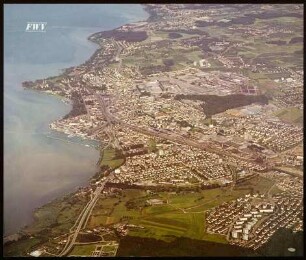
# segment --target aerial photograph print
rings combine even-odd
[[[304,257],[303,101],[304,97],[304,4],[292,1],[287,3],[194,3],[190,2],[170,3],[26,3],[6,1],[3,5],[3,238],[3,257],[237,257],[241,258],[252,257]]]

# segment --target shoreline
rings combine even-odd
[[[58,75],[48,77],[44,79],[38,79],[34,81],[23,81],[22,84],[22,88],[25,90],[32,90],[52,96],[54,96],[58,98],[67,105],[71,105],[71,110],[67,114],[62,116],[62,119],[73,111],[73,99],[69,99],[64,96],[54,92],[50,91],[46,91],[34,89],[30,86],[25,86],[29,83],[32,82],[32,86],[36,84],[37,82],[41,82],[48,79],[61,77],[67,75],[72,72],[76,68],[88,64],[97,54],[101,47],[98,43],[91,39],[90,39],[93,35],[104,32],[109,31],[114,31],[119,28],[126,25],[133,23],[143,22],[144,21],[148,21],[153,15],[149,7],[143,4],[139,4],[145,12],[149,14],[148,18],[144,20],[140,20],[135,22],[131,22],[123,24],[120,26],[110,30],[101,31],[90,34],[86,39],[91,42],[96,44],[97,48],[91,56],[84,62],[80,64],[70,67],[62,69],[62,73]],[[35,220],[35,214],[39,209],[44,207],[55,202],[55,201],[64,199],[65,197],[69,197],[74,195],[80,188],[87,188],[96,175],[101,175],[101,170],[98,170],[94,175],[90,177],[87,184],[83,186],[77,186],[75,191],[71,191],[64,194],[51,200],[39,207],[34,209],[32,212],[32,216],[33,220],[31,223],[27,224],[19,229],[18,231],[8,235],[3,236],[3,244],[10,242],[16,242],[26,236],[24,230],[34,224]],[[94,147],[90,147],[98,150],[100,154],[99,158],[96,163],[97,166],[103,158],[103,151],[108,145],[107,145],[101,149],[102,142],[96,140],[99,144],[98,148]],[[52,129],[49,124],[49,129],[64,134],[66,133],[56,130]],[[84,138],[82,139],[91,141],[94,139]],[[17,237],[17,240],[13,239],[8,239],[11,237]],[[52,124],[53,122],[49,123]]]
[[[197,21],[207,10],[186,11],[185,24],[181,23],[182,14],[188,6],[177,6],[178,11],[169,6],[146,5],[157,13],[155,19],[150,16],[146,22],[136,22],[111,30],[92,34],[88,39],[95,41],[100,47],[95,53],[93,49],[87,55],[94,53],[86,63],[63,71],[60,76],[44,80],[31,86],[35,90],[53,92],[73,100],[72,111],[63,118],[55,121],[49,126],[59,132],[53,136],[66,139],[60,132],[77,136],[71,139],[82,143],[82,137],[95,139],[106,144],[99,147],[99,154],[88,151],[89,164],[82,164],[73,172],[88,173],[81,185],[73,173],[66,180],[75,184],[53,200],[42,202],[34,212],[35,222],[25,227],[20,241],[7,243],[4,248],[7,256],[17,253],[21,256],[39,254],[43,256],[94,256],[97,252],[93,251],[100,241],[85,247],[88,251],[80,252],[84,239],[97,240],[95,235],[99,235],[104,241],[116,243],[113,253],[102,249],[98,255],[121,256],[162,254],[162,248],[146,242],[151,252],[142,253],[143,246],[135,251],[121,254],[125,235],[133,248],[133,236],[141,241],[147,238],[165,241],[166,254],[170,253],[171,241],[181,237],[200,242],[211,241],[213,247],[221,249],[220,244],[228,244],[229,256],[235,246],[259,252],[263,245],[270,247],[269,242],[277,231],[284,227],[292,233],[303,231],[303,182],[284,173],[280,170],[275,171],[274,165],[302,169],[303,157],[300,144],[303,136],[300,128],[281,123],[274,113],[280,106],[240,106],[234,111],[218,115],[213,119],[203,118],[201,106],[198,101],[173,101],[187,94],[195,98],[214,97],[230,98],[231,94],[250,92],[251,68],[242,76],[239,69],[248,67],[241,59],[242,67],[230,62],[233,56],[215,56],[219,48],[212,48],[212,55],[221,63],[213,66],[218,71],[192,68],[192,61],[203,57],[205,50],[195,51],[190,45],[199,47],[201,42],[206,40],[206,28],[202,31],[205,36],[185,38],[196,27]],[[283,244],[287,249],[296,248],[296,238],[289,235],[280,236],[286,239]],[[292,70],[288,72],[299,84],[295,94],[301,93],[301,77]],[[295,97],[280,99],[284,106],[296,101],[299,107],[304,106]],[[221,29],[220,39],[214,39],[213,44],[222,45],[228,34]],[[277,242],[271,253],[287,256]],[[189,255],[178,250],[179,245],[173,245],[174,255]],[[297,146],[292,154],[279,151]],[[209,253],[204,251],[204,255],[218,256],[218,249]],[[76,161],[75,156],[67,166],[69,171]],[[50,168],[50,177],[61,171]],[[54,178],[53,187],[59,188],[58,178]],[[284,86],[285,91],[290,91],[294,83]],[[181,46],[186,46],[188,54],[183,54]],[[233,44],[237,38],[231,37],[228,44]],[[73,150],[74,146],[64,144],[65,148]],[[84,156],[84,150],[80,149],[79,158]],[[272,64],[263,67],[270,72]],[[267,28],[261,24],[254,30]],[[275,152],[278,158],[267,156]],[[52,160],[53,164],[58,165],[59,160]],[[194,253],[201,254],[198,246]],[[285,142],[281,139],[288,134]],[[190,88],[185,83],[196,86]],[[221,62],[226,69],[222,71]],[[64,114],[70,109],[66,106]],[[239,100],[234,104],[242,105]],[[72,40],[72,46],[78,42]],[[42,144],[49,141],[44,138]],[[183,38],[178,40],[173,35]],[[266,139],[261,136],[272,136]]]

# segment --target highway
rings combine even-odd
[[[105,185],[107,181],[106,179],[101,185],[97,187],[92,198],[88,204],[85,207],[78,218],[75,225],[76,226],[76,230],[75,230],[73,235],[70,235],[64,248],[60,254],[57,256],[65,256],[70,252],[74,245],[76,241],[76,239],[80,231],[85,228],[86,221],[95,205],[98,199],[100,194],[104,188]]]

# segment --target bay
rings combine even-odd
[[[96,149],[75,143],[70,143],[47,137],[59,135],[49,130],[49,124],[69,112],[71,106],[64,103],[57,97],[30,90],[25,90],[21,87],[21,83],[26,80],[34,80],[57,75],[61,73],[62,69],[83,63],[93,54],[97,46],[87,40],[88,36],[95,32],[112,29],[126,23],[147,19],[148,15],[140,5],[86,4],[5,4],[4,9],[4,150],[4,236],[17,232],[22,227],[29,224],[33,221],[32,213],[34,209],[62,195],[88,183],[89,178],[97,171],[96,164],[100,154]],[[46,33],[34,33],[24,32],[28,21],[47,22]]]

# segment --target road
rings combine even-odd
[[[200,149],[209,152],[221,155],[222,157],[227,156],[240,160],[242,160],[250,162],[254,162],[254,159],[245,158],[235,154],[228,152],[223,149],[212,148],[209,143],[200,143],[187,138],[187,137],[174,133],[170,133],[166,130],[160,129],[145,128],[132,125],[121,120],[113,116],[109,111],[105,103],[103,96],[96,94],[95,95],[100,105],[102,111],[107,121],[107,125],[112,125],[115,123],[121,124],[120,125],[146,135],[153,136],[172,141],[181,144],[186,145]],[[115,138],[113,135],[113,140]],[[114,134],[114,132],[111,133]]]
[[[65,256],[70,252],[76,241],[76,239],[80,231],[85,228],[85,224],[88,217],[96,203],[98,199],[100,194],[104,188],[105,185],[108,179],[101,184],[101,185],[97,187],[91,200],[90,203],[87,204],[85,208],[82,212],[77,220],[76,230],[75,230],[73,235],[70,235],[64,248],[60,254],[58,255],[61,256]]]
[[[121,60],[120,55],[121,51],[122,53],[123,47],[121,46],[115,41],[116,46],[117,44],[118,50],[115,56],[115,60],[119,62],[118,65],[117,71],[120,72],[122,64],[122,58]]]
[[[187,145],[209,152],[221,155],[223,157],[226,155],[237,159],[242,160],[253,162],[253,159],[244,158],[238,155],[233,154],[221,149],[213,148],[209,147],[209,144],[205,143],[200,143],[187,138],[178,134],[172,133],[166,133],[166,131],[161,129],[160,130],[148,128],[143,128],[129,124],[118,119],[113,117],[112,121],[118,123],[123,126],[125,127],[141,133],[147,135],[158,137],[160,138],[169,140],[180,144]]]
[[[113,118],[114,118],[109,111],[103,96],[101,95],[95,94],[95,96],[99,104],[103,114],[105,117],[108,124],[111,125],[113,122]]]

